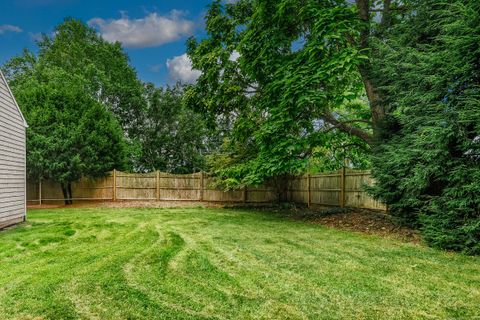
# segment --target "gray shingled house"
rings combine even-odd
[[[0,229],[26,220],[26,130],[27,124],[11,91],[5,78],[0,70]]]

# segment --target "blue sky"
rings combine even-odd
[[[21,53],[23,48],[36,49],[35,40],[42,33],[51,34],[54,27],[63,21],[64,17],[72,17],[80,19],[90,24],[108,41],[121,41],[141,80],[152,82],[158,85],[162,85],[180,80],[187,82],[193,81],[198,74],[189,68],[189,60],[184,56],[186,39],[192,35],[201,37],[203,33],[203,17],[210,0],[118,0],[114,1],[96,0],[0,0],[0,64]]]

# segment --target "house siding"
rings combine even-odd
[[[26,184],[25,180],[26,162],[26,145],[25,122],[21,114],[4,78],[0,72],[0,229],[24,220],[26,215],[26,192],[25,188]]]

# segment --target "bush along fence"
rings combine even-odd
[[[334,173],[298,176],[285,178],[281,187],[272,183],[266,183],[259,186],[227,191],[212,187],[213,179],[203,172],[183,175],[159,172],[145,173],[127,173],[114,170],[105,177],[97,179],[88,179],[84,178],[72,184],[72,201],[189,201],[258,204],[265,204],[283,201],[301,203],[308,205],[361,208],[381,210],[386,210],[385,205],[371,198],[364,190],[364,186],[374,183],[368,171],[355,171],[343,169]],[[29,181],[27,187],[27,204],[59,203],[64,201],[63,193],[59,184],[48,180],[39,182]]]

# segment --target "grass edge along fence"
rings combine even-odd
[[[84,178],[72,185],[73,201],[189,201],[258,204],[276,203],[280,200],[284,201],[307,204],[309,206],[344,207],[372,209],[386,211],[386,206],[370,197],[364,190],[364,186],[374,183],[369,171],[342,169],[337,172],[298,176],[286,178],[281,187],[276,186],[272,183],[267,183],[258,186],[226,191],[212,187],[212,178],[202,172],[191,174],[170,174],[157,171],[150,173],[128,173],[115,170],[111,172],[105,177],[97,179],[88,179]],[[27,189],[27,204],[59,203],[64,201],[60,185],[51,181],[28,182]]]

